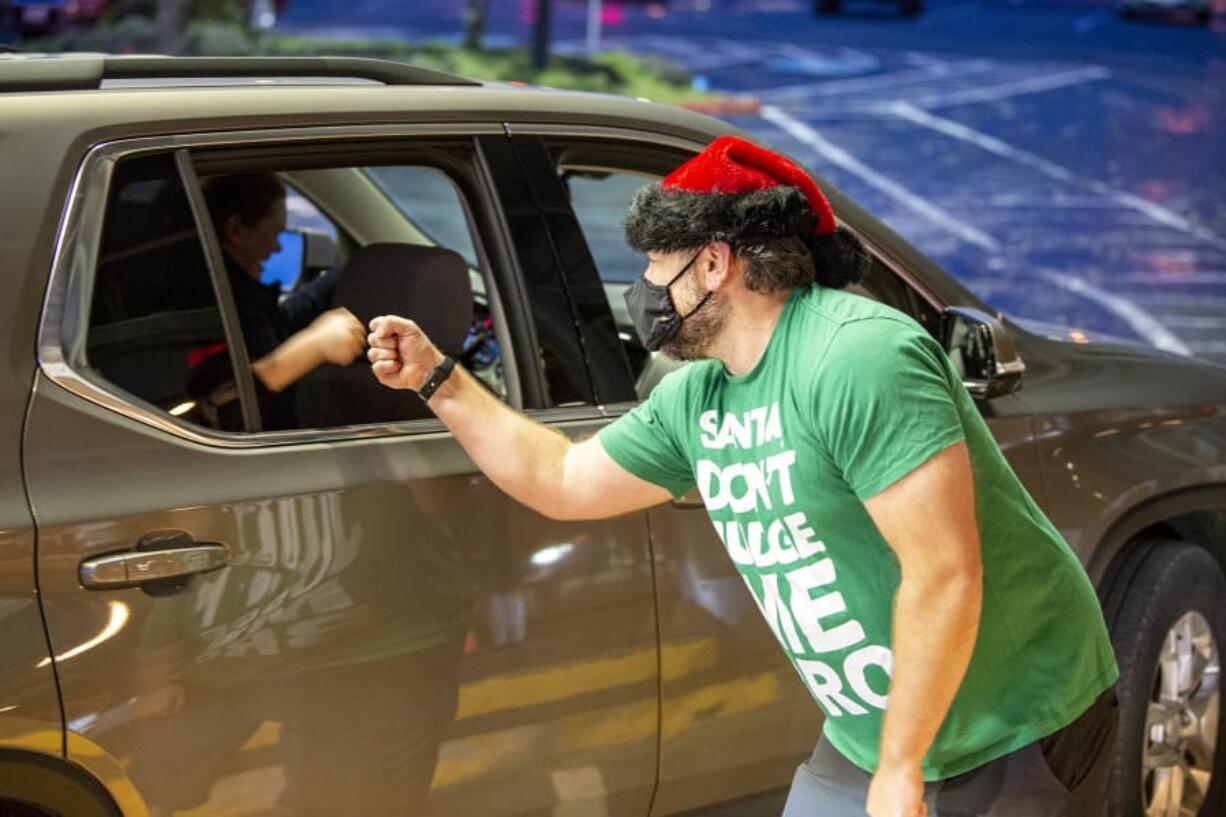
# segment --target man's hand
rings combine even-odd
[[[397,316],[381,316],[373,319],[370,324],[368,357],[372,364],[372,371],[380,383],[390,388],[417,390],[424,385],[433,369],[442,361],[444,357],[414,322]]]
[[[360,356],[364,345],[364,332],[360,321],[347,309],[342,307],[328,310],[319,315],[304,331],[313,350],[321,362],[330,363],[341,366],[349,365]]]
[[[871,781],[868,791],[866,809],[869,817],[926,817],[926,806],[923,800],[924,788],[921,769],[919,765],[888,766],[883,764],[878,769]]]

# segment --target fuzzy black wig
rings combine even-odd
[[[868,255],[863,245],[853,233],[842,227],[829,234],[818,235],[813,232],[818,220],[806,196],[798,188],[782,185],[747,193],[722,193],[708,194],[668,190],[657,183],[645,187],[636,194],[624,222],[626,242],[637,252],[671,252],[701,247],[713,241],[727,242],[734,250],[786,238],[802,238],[813,257],[817,283],[832,288],[842,288],[863,278],[868,268]]]

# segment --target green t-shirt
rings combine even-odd
[[[1069,724],[1119,676],[1095,591],[1078,559],[1014,474],[941,346],[908,316],[883,304],[843,291],[813,286],[792,292],[759,364],[746,375],[730,376],[718,360],[699,361],[664,378],[647,400],[598,435],[609,455],[631,473],[681,496],[697,485],[719,536],[764,616],[826,717],[825,733],[832,744],[862,769],[875,771],[891,670],[892,603],[901,578],[897,559],[862,504],[951,444],[965,439],[973,468],[985,590],[979,632],[969,669],[922,767],[927,781],[960,775]]]

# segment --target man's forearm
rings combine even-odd
[[[500,488],[518,501],[547,516],[556,517],[563,513],[560,503],[565,495],[561,489],[566,452],[572,443],[563,434],[531,420],[506,405],[494,396],[458,364],[452,374],[428,401],[429,407],[449,429],[480,470]]]
[[[950,707],[967,669],[977,636],[982,604],[982,576],[978,569],[956,568],[943,575],[926,575],[922,581],[903,578],[896,596],[893,621],[893,671],[881,742],[881,764],[895,767],[920,763],[931,745]]]

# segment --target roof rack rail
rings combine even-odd
[[[83,55],[74,54],[62,56],[24,57],[0,60],[0,91],[87,90],[100,88],[104,81],[121,79],[282,78],[300,77],[362,79],[402,86],[480,86],[478,81],[388,60],[352,57],[199,57]]]

